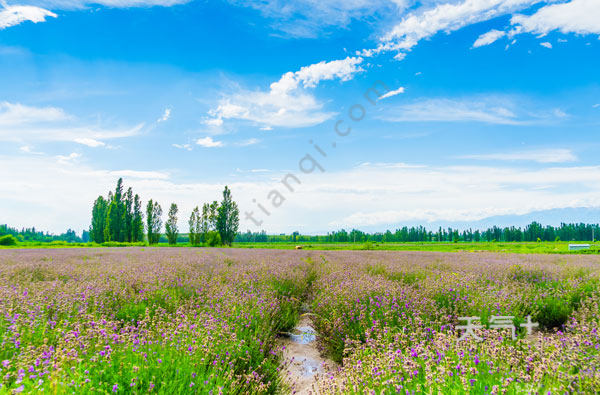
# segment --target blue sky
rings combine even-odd
[[[34,226],[55,232],[88,228],[92,201],[112,188],[119,176],[145,199],[154,198],[164,205],[179,203],[182,229],[193,207],[219,198],[224,184],[230,185],[242,212],[241,229],[312,233],[352,227],[384,230],[406,224],[466,224],[500,216],[516,217],[536,213],[563,211],[568,222],[568,208],[600,208],[600,71],[600,2],[596,0],[449,0],[253,1],[110,0],[97,2],[78,0],[20,0],[0,2],[0,163],[5,171],[0,181],[0,221],[16,226]],[[380,93],[388,92],[373,104],[363,96],[378,80]],[[346,137],[335,134],[337,129],[353,128]]]

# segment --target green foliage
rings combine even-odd
[[[539,311],[535,319],[540,325],[540,327],[550,330],[554,328],[562,328],[569,318],[573,311],[572,304],[562,298],[552,297],[547,297],[538,302],[539,307]]]
[[[119,178],[114,194],[110,191],[106,199],[100,195],[94,203],[92,210],[92,222],[90,228],[90,240],[96,243],[102,243],[110,241],[117,242],[138,242],[143,241],[143,216],[141,206],[141,201],[138,195],[133,196],[133,190],[129,187],[124,195],[123,190],[123,179]]]
[[[131,242],[142,242],[144,237],[144,227],[143,220],[142,205],[140,197],[136,194],[134,198],[134,203],[132,225],[132,233]]]
[[[106,223],[108,206],[107,201],[100,195],[94,203],[92,210],[92,223],[90,229],[90,236],[92,241],[98,243],[104,242],[104,232],[106,227]]]
[[[162,209],[158,202],[153,202],[152,199],[147,203],[146,214],[147,231],[148,241],[149,244],[156,244],[159,242],[162,225]]]
[[[177,217],[178,209],[176,204],[172,202],[168,213],[168,217],[167,221],[165,225],[166,233],[167,238],[170,245],[175,245],[177,242],[178,233],[177,222]]]
[[[10,235],[0,236],[0,246],[14,246],[18,244],[17,240],[14,236]]]
[[[223,199],[218,209],[216,224],[216,228],[220,235],[222,243],[228,245],[232,244],[238,232],[239,224],[239,210],[236,203],[232,199],[231,192],[226,185],[223,194]]]
[[[215,231],[209,231],[206,235],[206,244],[211,247],[213,247],[218,246],[222,244],[221,236],[220,236],[219,232]]]
[[[202,241],[201,239],[203,235],[201,231],[201,219],[199,209],[197,205],[193,210],[191,214],[190,218],[188,222],[189,228],[189,239],[190,245],[195,246],[199,246]]]

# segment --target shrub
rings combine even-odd
[[[221,238],[219,233],[215,231],[211,231],[206,234],[206,242],[210,247],[214,247],[222,244]]]
[[[373,248],[373,243],[369,241],[368,241],[366,242],[365,242],[362,248],[364,250],[373,250],[374,246]]]
[[[553,297],[548,297],[543,300],[538,302],[539,308],[539,312],[536,318],[536,322],[538,322],[542,328],[549,330],[556,328],[562,328],[569,318],[573,311],[571,304],[567,301]]]
[[[0,245],[3,246],[13,246],[17,245],[17,240],[14,236],[10,235],[6,235],[1,237],[0,238]]]

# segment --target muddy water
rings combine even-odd
[[[317,348],[317,334],[313,328],[311,318],[307,315],[302,315],[296,327],[291,333],[281,339],[281,343],[285,348],[283,352],[284,365],[287,369],[283,372],[285,380],[293,394],[318,394],[318,388],[316,384],[319,377],[333,371],[336,367],[334,362],[322,357]]]

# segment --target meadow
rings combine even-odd
[[[600,336],[597,331],[600,314],[600,257],[596,255],[505,254],[482,252],[364,251],[305,251],[253,249],[133,248],[0,249],[0,392],[103,393],[288,393],[293,391],[284,380],[286,369],[282,357],[281,334],[291,330],[306,310],[317,332],[320,350],[338,368],[315,381],[314,390],[323,393],[594,393],[600,391]],[[474,331],[482,340],[460,340],[463,316],[479,316],[482,328]],[[493,316],[510,316],[517,329],[517,340],[512,340],[509,330],[489,328]],[[540,326],[529,336],[521,326],[529,317]]]
[[[353,243],[333,242],[236,242],[231,247],[246,249],[295,249],[300,245],[304,250],[325,251],[356,251],[360,250],[375,251],[426,251],[449,252],[486,252],[532,254],[574,254],[579,255],[600,254],[600,245],[586,241],[577,241],[565,242],[561,241],[551,242],[543,242],[414,242],[357,242]],[[0,245],[0,249],[47,248],[84,248],[107,247],[145,247],[147,243],[130,243],[108,242],[99,244],[91,242],[87,243],[71,243],[63,241],[43,242],[25,241],[13,246],[4,246]],[[569,251],[569,244],[592,244],[590,249],[575,251]],[[174,247],[166,243],[153,244],[153,247]],[[192,247],[188,242],[178,243],[175,247]],[[230,248],[228,247],[214,247],[218,248]]]

